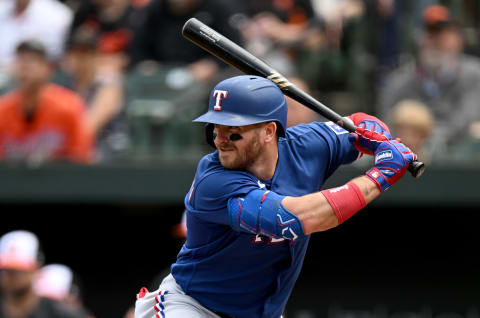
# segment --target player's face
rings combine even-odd
[[[214,142],[218,150],[221,164],[228,169],[241,169],[246,170],[255,163],[262,151],[260,136],[260,131],[264,124],[253,124],[255,125],[241,126],[236,127],[232,126],[215,125],[214,132]],[[239,140],[238,135],[242,136]]]

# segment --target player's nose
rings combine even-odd
[[[223,134],[218,134],[214,132],[213,134],[213,138],[215,143],[218,144],[228,143],[229,142],[228,133],[227,135]]]
[[[228,129],[221,129],[224,127],[216,127],[213,132],[213,139],[215,143],[220,144],[225,143],[229,141],[230,133],[226,130]]]

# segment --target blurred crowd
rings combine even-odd
[[[182,25],[191,17],[197,18],[266,61],[298,86],[341,114],[346,115],[359,111],[377,115],[388,124],[393,133],[420,155],[423,161],[440,163],[444,160],[472,161],[480,157],[480,3],[473,0],[446,1],[420,0],[252,0],[245,1],[202,0],[5,0],[0,2],[0,128],[0,157],[5,161],[39,164],[53,160],[83,163],[105,163],[193,154],[204,151],[201,129],[189,121],[205,110],[210,89],[217,82],[238,72],[181,37]],[[287,97],[289,109],[288,126],[325,119]]]
[[[82,273],[76,272],[66,264],[52,263],[47,263],[46,259],[51,258],[51,255],[45,255],[43,243],[35,233],[25,230],[14,230],[0,235],[0,318],[94,318],[92,311],[88,309],[84,301],[85,292],[81,277]],[[184,211],[178,223],[173,226],[171,231],[172,241],[177,240],[183,243],[186,237],[186,215]],[[170,273],[169,265],[152,278],[147,287],[151,290],[156,290],[162,279]],[[131,301],[125,304],[119,304],[120,308],[124,311],[123,318],[134,318],[134,304],[135,298],[132,294]],[[136,290],[142,286],[135,286]],[[59,256],[54,254],[54,258]]]
[[[44,256],[38,238],[34,233],[21,230],[5,233],[0,239],[0,318],[22,317],[37,318],[45,317],[58,318],[93,318],[92,314],[84,307],[78,275],[74,273],[70,267],[62,264],[44,264]]]

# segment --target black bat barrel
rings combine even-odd
[[[282,91],[286,95],[299,102],[328,119],[340,125],[347,130],[351,132],[355,132],[355,126],[350,122],[345,120],[339,115],[291,83],[282,75],[266,63],[235,43],[220,34],[195,18],[191,18],[185,24],[182,30],[183,36],[230,65],[234,66],[245,74],[256,75],[267,78],[276,84]]]

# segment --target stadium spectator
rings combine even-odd
[[[93,318],[93,317],[84,306],[78,281],[77,275],[75,275],[70,267],[62,264],[51,264],[41,267],[36,276],[33,287],[35,291],[39,296],[52,299],[62,303],[67,306],[71,310],[89,318]]]
[[[42,263],[42,255],[39,249],[39,242],[37,237],[33,233],[25,231],[14,231],[5,234],[0,239],[0,287],[1,291],[0,306],[0,318],[39,318],[43,317],[56,318],[79,318],[84,316],[70,311],[67,307],[56,301],[38,296],[33,289],[34,278],[39,267]]]
[[[305,79],[317,95],[321,96],[324,101],[341,113],[349,113],[357,111],[372,112],[376,84],[382,72],[396,65],[398,54],[399,39],[398,32],[400,18],[399,1],[383,0],[364,1],[360,0],[349,0],[347,1],[312,1],[312,5],[316,14],[309,24],[308,31],[304,33],[304,38],[296,48],[296,53],[298,60],[299,76]]]
[[[50,83],[51,66],[47,58],[47,54],[42,44],[36,41],[21,42],[16,51],[15,73],[18,83],[18,88],[0,98],[0,158],[4,160],[19,161],[25,160],[30,163],[40,163],[50,160],[65,160],[81,162],[86,162],[90,160],[92,140],[90,131],[87,127],[83,101],[78,95],[71,91]]]
[[[460,27],[451,17],[447,8],[439,5],[426,7],[424,14],[424,32],[419,41],[416,59],[405,63],[389,75],[379,97],[379,107],[380,117],[386,119],[391,122],[392,107],[403,99],[412,99],[420,101],[429,107],[433,114],[436,124],[434,129],[433,138],[438,142],[445,143],[446,147],[454,147],[457,141],[469,136],[469,127],[480,119],[478,102],[480,98],[480,59],[463,53],[463,38]]]
[[[399,138],[401,138],[402,142],[415,152],[422,160],[422,161],[427,163],[431,161],[433,149],[434,145],[429,144],[429,139],[431,136],[435,123],[430,109],[423,103],[413,100],[403,100],[393,107],[392,116],[392,125],[393,135]]]
[[[98,51],[104,54],[115,55],[120,63],[124,67],[128,64],[132,48],[132,44],[136,35],[135,31],[144,23],[144,12],[143,8],[150,0],[85,0],[80,3],[75,13],[69,37],[69,41],[79,33],[89,33],[98,35],[97,47]]]
[[[118,55],[99,52],[97,35],[86,29],[79,29],[70,41],[63,65],[66,72],[69,76],[64,84],[79,94],[85,101],[87,109],[87,121],[95,138],[95,160],[104,162],[112,159],[121,154],[128,148],[129,140],[128,132],[124,109],[125,104],[124,95],[124,76],[123,67]]]
[[[292,1],[249,1],[249,15],[252,16],[251,22],[257,24],[259,33],[265,36],[276,44],[287,45],[296,43],[302,36],[303,31],[307,28],[309,20],[313,18],[314,13],[311,4],[309,0],[296,0]]]
[[[287,76],[297,75],[296,56],[292,54],[292,50],[305,37],[304,33],[308,27],[308,22],[313,16],[313,11],[309,0],[275,1],[265,1],[247,1],[246,13],[248,18],[238,25],[245,43],[246,48],[255,55],[266,60],[276,69],[281,73]]]
[[[41,42],[45,45],[49,58],[58,59],[63,53],[64,45],[72,20],[73,14],[69,8],[56,0],[12,0],[8,1],[0,1],[0,37],[2,41],[0,48],[0,70],[8,68],[15,58],[15,50],[19,43],[25,40],[34,39]]]
[[[310,89],[312,95],[317,97],[338,111],[345,113],[352,112],[351,104],[354,104],[346,93],[353,78],[352,61],[348,60],[348,42],[344,38],[344,28],[349,22],[362,14],[363,6],[361,1],[310,1],[299,0],[295,1],[250,1],[249,12],[251,17],[241,28],[249,50],[266,60],[282,73],[289,77],[301,78]],[[355,104],[361,104],[356,99]],[[318,7],[324,7],[323,11]]]
[[[194,16],[237,43],[241,42],[238,30],[230,23],[234,12],[235,3],[218,0],[205,1],[199,0],[153,0],[146,8],[146,21],[137,32],[138,36],[133,46],[135,50],[134,63],[141,69],[146,69],[142,66],[148,65],[148,69],[151,70],[152,65],[172,67],[184,67],[192,78],[197,81],[208,82],[216,76],[223,64],[213,57],[207,52],[183,38],[180,31],[187,20]]]
[[[370,1],[358,0],[333,1],[327,0],[315,1],[311,1],[316,17],[310,21],[307,31],[303,33],[303,39],[295,48],[300,77],[306,80],[315,95],[320,96],[323,101],[341,113],[348,113],[357,111],[374,112],[376,101],[376,89],[383,84],[385,75],[398,66],[401,57],[407,52],[412,52],[411,45],[416,35],[417,25],[417,15],[421,15],[423,8],[435,1],[431,0],[404,1],[384,0],[374,0]]]

